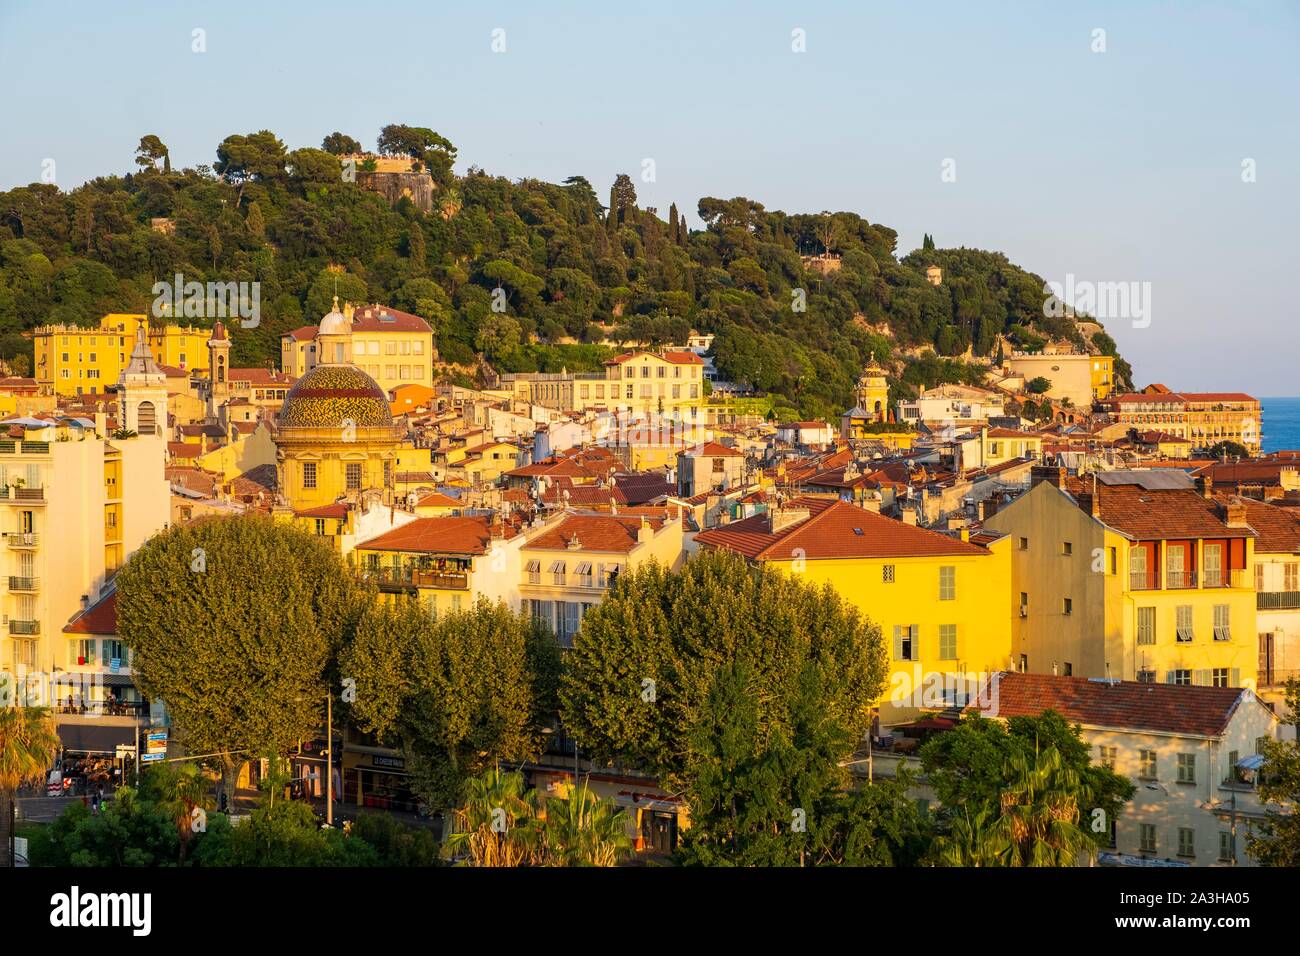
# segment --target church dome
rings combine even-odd
[[[359,428],[392,426],[393,420],[387,396],[371,377],[359,368],[349,365],[318,365],[297,381],[286,396],[277,419],[279,426],[291,428],[342,428],[348,420]]]
[[[339,310],[338,297],[334,296],[332,310],[323,317],[318,326],[318,335],[351,335],[351,322],[344,313]]]

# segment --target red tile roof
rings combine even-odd
[[[354,332],[379,332],[390,331],[413,332],[432,332],[431,328],[426,320],[416,315],[378,304],[372,304],[355,309],[352,318],[352,327]]]
[[[471,554],[482,555],[489,550],[492,534],[486,519],[477,517],[429,517],[416,519],[400,527],[357,545],[358,550]],[[512,529],[505,528],[507,537]]]
[[[1246,506],[1246,521],[1258,535],[1255,546],[1255,554],[1271,553],[1300,554],[1300,516],[1292,509],[1280,507],[1249,498],[1236,499],[1226,495],[1219,495],[1219,501],[1237,500]]]
[[[1110,485],[1098,483],[1094,492],[1099,496],[1099,518],[1103,523],[1135,540],[1160,540],[1205,537],[1214,538],[1252,537],[1254,533],[1247,527],[1230,527],[1226,524],[1223,504],[1213,499],[1208,499],[1196,490],[1179,488],[1147,489],[1135,484],[1120,484]],[[1078,501],[1083,495],[1094,494],[1092,483],[1069,479],[1066,488]],[[1084,508],[1088,501],[1083,498],[1079,506]]]
[[[989,555],[988,551],[980,546],[883,516],[846,502],[804,497],[787,502],[786,508],[808,508],[810,517],[773,533],[769,531],[769,515],[762,514],[699,533],[694,540],[704,546],[735,551],[753,560],[789,560],[799,556],[810,559],[911,557],[926,556]]]
[[[291,385],[297,380],[287,373],[265,368],[230,368],[228,377],[231,382],[247,382],[253,386],[284,385]]]
[[[987,689],[977,709],[992,717],[1035,716],[1050,708],[1074,723],[1094,727],[1153,731],[1166,733],[1210,737],[1221,735],[1241,700],[1252,693],[1248,689],[1126,681],[1107,682],[1082,678],[1010,672],[1001,672],[992,678],[997,681],[996,697]]]
[[[620,364],[642,355],[650,355],[674,364],[697,365],[703,365],[702,357],[693,352],[683,351],[652,352],[644,350],[635,350],[606,360],[605,365],[613,365]]]
[[[711,441],[688,447],[681,453],[689,457],[745,457],[742,451]]]
[[[581,514],[571,514],[527,542],[525,548],[557,550],[568,548],[576,534],[581,551],[594,551],[628,553],[636,546],[638,532],[644,519],[640,516]],[[646,517],[644,522],[657,532],[664,524],[663,518]]]
[[[77,634],[116,635],[116,591],[114,590],[90,607],[74,616],[63,629],[64,633]]]
[[[336,503],[309,509],[294,511],[295,516],[309,518],[335,518],[339,519],[346,518],[350,509],[346,503]]]
[[[459,508],[464,506],[458,500],[440,492],[433,492],[426,495],[417,502],[417,507],[446,507]]]

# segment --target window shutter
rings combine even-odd
[[[1211,671],[1204,669],[1198,669],[1193,672],[1193,684],[1197,686],[1208,686],[1212,684]]]
[[[896,625],[894,628],[894,649],[893,658],[896,660],[903,660],[903,627]]]
[[[1241,672],[1239,668],[1232,668],[1230,672],[1230,686],[1238,688],[1242,686],[1240,676]]]
[[[1165,682],[1169,684],[1175,683],[1175,670],[1170,670],[1166,672]]]

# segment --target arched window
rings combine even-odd
[[[153,435],[157,433],[156,413],[153,403],[148,401],[142,401],[139,405],[137,411],[137,435]]]
[[[226,380],[226,375],[225,360],[224,356],[219,356],[217,360],[217,383],[224,383]]]

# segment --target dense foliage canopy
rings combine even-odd
[[[472,166],[464,177],[454,176],[455,146],[430,128],[392,124],[378,136],[379,153],[411,157],[435,179],[435,208],[426,215],[405,198],[393,206],[350,176],[338,156],[360,147],[354,137],[335,131],[317,148],[290,149],[270,130],[231,135],[218,144],[214,164],[174,171],[165,142],[152,133],[142,137],[130,173],[100,177],[68,193],[43,182],[0,193],[0,356],[29,365],[31,346],[17,333],[48,321],[90,325],[108,311],[145,311],[153,282],[182,273],[188,281],[260,281],[261,325],[234,336],[234,362],[257,366],[278,358],[278,335],[326,312],[337,281],[340,296],[386,303],[429,319],[444,360],[471,366],[478,352],[503,370],[596,370],[606,354],[591,342],[681,342],[690,328],[717,335],[717,363],[724,377],[753,384],[807,415],[834,415],[850,405],[852,385],[868,357],[929,365],[901,376],[897,390],[980,377],[961,357],[993,357],[999,333],[1020,347],[1034,348],[1052,339],[1088,344],[1071,318],[1044,314],[1044,281],[991,251],[927,248],[897,259],[895,231],[850,212],[786,214],[744,197],[700,199],[696,211],[707,227],[691,233],[674,204],[665,223],[655,210],[639,207],[631,177],[619,175],[604,206],[589,180],[575,174],[560,184],[495,177]],[[1096,331],[1090,345],[1116,355],[1114,340]],[[837,256],[835,270],[800,256]],[[492,291],[504,292],[506,312],[492,311]],[[926,281],[931,264],[943,268],[942,285]]]

